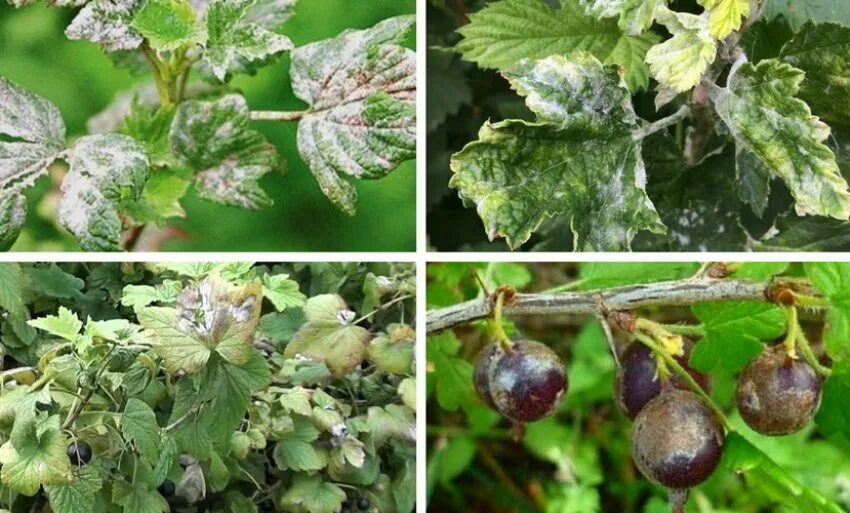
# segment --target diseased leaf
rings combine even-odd
[[[145,0],[92,0],[84,6],[65,30],[66,37],[75,40],[87,40],[101,45],[106,52],[115,52],[121,50],[133,50],[139,47],[144,38],[134,29],[130,25],[136,12],[140,9]]]
[[[847,184],[841,176],[833,152],[822,142],[829,136],[829,127],[811,114],[808,105],[795,97],[804,76],[803,72],[789,65],[772,59],[760,61],[756,66],[746,62],[730,75],[727,87],[713,90],[712,95],[717,113],[728,127],[739,148],[748,151],[758,158],[770,172],[783,180],[795,198],[795,209],[798,215],[813,214],[845,219],[850,215],[850,194],[847,190]]]
[[[817,24],[824,23],[838,23],[844,26],[850,27],[850,2],[831,0],[770,0],[765,2],[763,16],[766,20],[770,21],[780,16],[784,17],[795,31],[810,21]]]
[[[212,0],[206,7],[205,19],[207,32],[207,38],[204,59],[219,80],[224,81],[228,73],[241,61],[251,62],[261,60],[293,48],[292,42],[285,36],[277,34],[257,23],[246,18],[256,0]]]
[[[486,123],[479,132],[479,140],[469,144],[452,158],[450,187],[457,189],[464,202],[475,203],[489,238],[504,237],[511,248],[522,245],[548,216],[565,216],[571,219],[575,248],[582,250],[626,250],[636,231],[641,229],[663,234],[664,228],[644,189],[646,180],[640,140],[632,136],[638,125],[629,101],[630,94],[613,67],[605,67],[589,54],[576,54],[568,58],[554,56],[540,61],[522,61],[509,77],[519,93],[527,96],[526,102],[537,115],[537,121],[508,120],[497,123]]]
[[[57,315],[50,315],[28,321],[29,325],[47,332],[51,334],[69,341],[74,341],[78,336],[83,324],[76,314],[71,311],[64,306],[60,306]]]
[[[26,218],[27,210],[26,196],[17,187],[13,187],[0,198],[0,251],[4,251],[8,250],[13,246],[21,231]]]
[[[245,99],[239,95],[227,95],[215,101],[186,101],[179,106],[172,122],[169,139],[174,154],[185,164],[196,170],[195,183],[199,196],[214,202],[249,209],[263,208],[271,205],[272,201],[259,185],[258,180],[277,165],[277,156],[273,146],[268,143],[260,133],[249,128],[250,116]]]
[[[623,0],[620,10],[619,26],[626,34],[633,35],[638,35],[649,29],[655,20],[655,12],[659,5],[666,5],[667,0]]]
[[[357,194],[353,185],[340,176],[345,174],[355,178],[375,179],[384,177],[404,161],[413,158],[416,150],[415,119],[416,68],[415,53],[399,44],[414,24],[414,16],[401,16],[382,21],[370,29],[357,31],[347,30],[336,37],[303,46],[292,52],[291,79],[296,96],[309,104],[310,110],[300,119],[297,138],[299,151],[316,178],[323,193],[340,209],[352,216],[356,211]]]
[[[119,250],[123,226],[119,213],[124,203],[138,200],[149,175],[149,162],[142,146],[130,137],[118,134],[100,134],[81,138],[74,147],[68,159],[70,169],[62,184],[62,196],[59,207],[59,218],[61,223],[78,238],[83,249],[87,251],[102,251]]]
[[[277,467],[282,470],[307,471],[316,471],[325,468],[328,462],[327,453],[313,443],[318,439],[320,434],[308,417],[303,417],[299,415],[292,415],[293,426],[292,431],[286,433],[276,442],[273,454],[273,458]]]
[[[846,251],[850,246],[850,222],[833,219],[812,216],[803,218],[788,215],[780,217],[776,222],[773,230],[760,240],[753,243],[753,249],[765,251]]]
[[[750,13],[750,0],[698,0],[698,3],[704,7],[710,13],[709,18],[709,29],[711,36],[717,39],[724,39],[731,33],[737,30],[741,27],[742,21],[748,17]]]
[[[174,280],[164,280],[163,283],[155,286],[147,285],[125,285],[121,299],[121,304],[135,308],[139,308],[147,306],[154,302],[171,303],[175,301],[179,293],[182,289],[182,282]]]
[[[172,51],[182,47],[186,47],[204,43],[206,35],[198,22],[191,4],[186,0],[146,0],[142,7],[135,13],[130,26],[140,33],[147,41],[151,48],[161,51]]]
[[[336,376],[342,376],[356,367],[364,358],[371,335],[365,328],[352,324],[356,314],[347,308],[345,301],[337,294],[322,294],[308,299],[304,307],[305,316],[308,322],[298,330],[284,350],[284,356],[291,358],[307,357],[324,362]]]
[[[34,496],[41,486],[67,484],[72,482],[73,478],[70,462],[66,453],[67,441],[60,430],[59,417],[55,415],[41,422],[37,421],[34,414],[24,420],[16,419],[15,431],[19,434],[0,446],[0,479],[8,488],[28,496]]]
[[[100,474],[101,470],[100,465],[96,463],[92,463],[83,467],[73,470],[73,479],[71,483],[67,484],[49,485],[44,487],[53,513],[93,513],[98,491],[102,488],[103,482]]]
[[[627,83],[633,91],[648,86],[648,75],[643,59],[649,45],[659,39],[650,33],[639,37],[624,35],[618,27],[616,20],[598,20],[584,13],[577,0],[561,0],[561,9],[553,9],[543,0],[501,0],[490,4],[478,12],[469,15],[470,23],[457,30],[465,38],[456,45],[456,50],[462,53],[465,59],[476,62],[479,66],[507,71],[523,59],[541,59],[554,55],[564,55],[579,51],[590,52],[605,64],[623,66]],[[630,48],[639,55],[624,52],[624,48]],[[622,2],[604,2],[614,5]]]
[[[716,56],[717,46],[714,38],[710,35],[708,22],[705,17],[671,11],[664,6],[657,10],[658,21],[667,27],[673,37],[649,49],[646,59],[654,78],[663,85],[677,92],[683,92],[689,90],[698,84],[709,65],[713,63]]]
[[[735,162],[739,196],[742,201],[750,206],[755,214],[761,218],[768,204],[770,188],[770,171],[760,159],[752,153],[745,149],[737,148]]]
[[[780,59],[805,72],[805,78],[800,85],[799,97],[810,105],[813,111],[821,117],[829,121],[850,125],[850,29],[833,23],[827,23],[816,25],[809,23],[790,41],[783,46],[780,55]]]
[[[345,491],[335,484],[323,481],[322,475],[310,475],[302,473],[296,473],[291,484],[281,495],[279,502],[282,508],[287,511],[296,511],[308,513],[335,513],[339,512],[346,497]]]

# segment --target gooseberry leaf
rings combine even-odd
[[[476,204],[489,238],[505,237],[509,246],[515,248],[523,244],[546,218],[553,216],[569,216],[574,237],[574,247],[580,250],[627,250],[636,231],[641,230],[663,233],[664,227],[644,189],[646,178],[641,152],[641,139],[633,137],[633,132],[638,126],[629,101],[629,93],[614,67],[605,67],[592,55],[581,53],[567,58],[555,56],[538,61],[521,61],[508,78],[537,116],[537,121],[511,120],[485,124],[479,132],[479,140],[469,144],[451,159],[452,177],[448,185],[457,190],[464,202]]]
[[[716,40],[710,35],[708,21],[705,17],[671,11],[665,7],[657,9],[657,18],[671,33],[673,37],[649,49],[646,58],[653,77],[666,87],[678,92],[684,92],[698,84],[709,65],[714,61],[717,51]]]
[[[277,310],[281,312],[289,308],[296,308],[304,305],[307,298],[299,289],[298,283],[290,278],[287,274],[279,274],[275,275],[267,275],[263,276],[263,288],[264,296],[272,302]]]
[[[195,12],[188,0],[146,0],[143,6],[135,13],[130,26],[141,34],[147,41],[151,48],[161,51],[172,51],[182,47],[187,47],[198,44],[202,44],[205,40],[206,35],[203,28],[197,20]]]
[[[259,185],[258,180],[277,165],[277,155],[275,150],[260,133],[249,128],[250,113],[244,97],[237,95],[228,95],[214,101],[185,101],[178,107],[171,125],[169,140],[172,150],[181,162],[196,170],[195,183],[198,194],[203,198],[217,203],[249,209],[257,209],[270,206],[272,201]]]
[[[616,20],[598,20],[584,12],[577,0],[561,0],[561,9],[554,9],[542,0],[501,0],[490,4],[476,13],[469,15],[470,23],[457,30],[464,38],[454,47],[467,60],[475,62],[483,68],[493,68],[503,71],[511,70],[522,59],[541,59],[554,55],[564,55],[579,51],[590,52],[605,64],[623,66],[626,80],[632,90],[644,88],[648,85],[648,75],[644,57],[649,46],[659,38],[649,33],[638,37],[623,34],[619,28]]]
[[[160,448],[161,432],[154,412],[145,402],[136,398],[130,398],[125,407],[124,414],[121,418],[121,428],[125,439],[135,444],[140,454],[146,458],[153,465],[158,461]]]
[[[744,19],[748,17],[750,13],[750,4],[749,0],[698,0],[698,3],[704,7],[709,13],[709,31],[712,37],[719,39],[724,39],[731,33],[739,29]]]
[[[14,243],[24,223],[28,208],[22,192],[47,172],[47,168],[65,149],[65,125],[57,108],[50,102],[0,77],[0,135],[7,135],[12,140],[0,140],[0,249],[6,249]]]
[[[293,48],[292,42],[285,36],[277,34],[246,18],[256,0],[212,0],[206,7],[205,19],[207,34],[207,41],[203,59],[210,67],[216,77],[221,81],[225,80],[229,71],[241,62],[250,62],[262,60],[279,53]]]
[[[304,307],[304,312],[307,322],[294,335],[284,351],[284,357],[293,358],[299,355],[323,362],[337,376],[341,376],[353,370],[364,358],[371,335],[365,328],[351,323],[356,314],[348,308],[344,300],[337,294],[322,294],[308,299]]]
[[[41,486],[64,484],[72,482],[73,477],[70,462],[66,452],[68,443],[60,429],[59,417],[55,415],[39,422],[33,414],[25,419],[16,419],[15,431],[17,435],[0,447],[0,479],[8,488],[28,496],[34,496]]]
[[[805,271],[814,286],[828,298],[831,306],[827,314],[828,329],[824,338],[824,346],[828,355],[835,361],[850,361],[850,264],[841,262],[811,262],[803,264]]]
[[[140,9],[145,0],[91,0],[82,8],[65,30],[65,34],[69,39],[78,40],[87,40],[101,45],[106,52],[113,52],[124,50],[134,50],[142,44],[144,38],[131,25],[136,12]]]
[[[780,308],[773,304],[754,302],[729,302],[727,303],[708,303],[698,304],[693,307],[693,312],[703,324],[705,331],[703,338],[694,346],[690,362],[693,367],[704,372],[710,372],[720,368],[730,372],[738,372],[755,356],[763,349],[762,340],[769,340],[782,334],[784,327],[784,317]]]
[[[760,61],[757,65],[745,63],[731,73],[726,88],[712,88],[711,93],[717,113],[729,129],[739,149],[747,151],[759,159],[770,173],[782,179],[788,187],[795,200],[795,209],[798,215],[812,214],[847,219],[850,214],[850,195],[847,184],[840,174],[834,154],[824,143],[830,132],[829,127],[812,115],[807,104],[795,96],[804,77],[804,72],[774,59]]]
[[[29,325],[66,340],[70,341],[74,341],[78,336],[83,324],[76,314],[63,306],[59,306],[57,315],[51,315],[27,321]]]
[[[311,106],[299,122],[297,140],[300,154],[308,164],[322,191],[337,207],[352,216],[356,212],[357,192],[351,183],[343,179],[341,175],[364,179],[376,179],[384,177],[404,161],[414,157],[416,149],[415,124],[416,61],[414,52],[401,46],[401,42],[416,20],[413,16],[401,16],[384,20],[368,30],[347,30],[336,37],[303,46],[292,52],[291,79],[296,96]]]
[[[448,411],[455,411],[460,407],[468,407],[477,403],[476,393],[473,384],[473,365],[458,355],[462,344],[451,330],[428,337],[426,343],[426,355],[429,371],[426,382],[429,392],[436,393],[436,397],[440,407]]]
[[[140,323],[151,335],[156,350],[163,359],[168,373],[175,373],[181,369],[188,373],[198,372],[206,365],[212,353],[217,353],[228,362],[237,365],[246,363],[253,353],[253,338],[258,324],[262,300],[262,289],[258,281],[239,288],[216,277],[207,277],[195,288],[184,289],[179,296],[177,308],[161,307],[146,307],[139,310],[137,315]]]
[[[155,286],[149,285],[127,285],[124,287],[121,299],[121,304],[136,309],[147,306],[155,302],[168,303],[174,302],[182,288],[182,282],[175,280],[165,280],[160,284]]]
[[[655,12],[658,7],[662,5],[666,5],[667,0],[623,0],[620,10],[619,26],[626,34],[633,35],[638,35],[648,30],[652,25],[655,19]]]
[[[115,481],[112,487],[112,501],[123,508],[123,513],[160,513],[170,511],[168,503],[163,496],[154,489],[147,483],[141,482],[132,484],[122,481]]]
[[[833,23],[815,24],[809,23],[792,39],[781,48],[780,59],[805,72],[805,78],[800,85],[799,97],[810,105],[813,111],[828,121],[844,124],[850,124],[850,29]]]
[[[94,511],[94,507],[97,497],[97,493],[102,487],[103,483],[100,465],[95,462],[91,462],[85,466],[72,470],[73,477],[71,482],[67,484],[48,485],[44,487],[46,493],[48,497],[51,509],[55,513],[89,513]]]
[[[303,511],[307,513],[334,513],[339,512],[346,497],[345,491],[334,483],[324,481],[321,475],[310,475],[303,473],[296,473],[291,484],[280,497],[279,502],[282,508],[288,511]]]
[[[62,196],[59,207],[59,221],[78,238],[83,249],[87,251],[102,251],[121,250],[120,246],[123,224],[119,214],[125,203],[135,202],[140,198],[149,174],[149,161],[142,145],[128,136],[117,134],[98,134],[81,138],[71,151],[68,160],[70,168],[62,184]]]
[[[780,17],[784,18],[789,23],[793,30],[797,31],[809,21],[817,24],[826,23],[837,23],[850,28],[850,3],[842,1],[830,0],[771,0],[765,3],[763,15],[764,19],[770,21]]]
[[[273,454],[273,458],[277,467],[282,470],[307,471],[316,471],[325,468],[328,462],[328,455],[313,443],[319,438],[320,433],[309,418],[293,414],[292,419],[293,426],[292,430],[282,435],[276,443]]]

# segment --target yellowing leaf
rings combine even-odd
[[[743,20],[750,15],[750,4],[749,0],[699,0],[699,2],[706,10],[710,12],[709,21],[709,31],[712,36],[718,39],[723,39],[732,32],[739,29]]]
[[[717,48],[716,43],[709,33],[707,21],[705,17],[671,11],[665,7],[660,7],[657,12],[658,21],[665,25],[674,37],[649,49],[646,59],[653,77],[662,84],[678,92],[687,91],[699,83],[705,71],[715,60]]]

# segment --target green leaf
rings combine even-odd
[[[81,292],[85,284],[83,280],[71,274],[67,273],[55,264],[52,264],[46,267],[29,267],[25,269],[25,274],[30,287],[34,292],[55,298],[68,299],[75,299],[82,296]]]
[[[117,481],[113,483],[112,492],[112,500],[116,504],[123,507],[123,513],[160,513],[170,511],[168,503],[162,495],[152,488],[146,483],[137,483],[133,484],[122,481]]]
[[[277,311],[281,312],[289,308],[297,308],[303,306],[306,301],[306,296],[300,292],[298,283],[290,279],[288,274],[278,274],[276,275],[264,275],[262,279],[263,283],[263,295],[273,303]]]
[[[292,52],[291,79],[295,95],[311,107],[300,120],[298,130],[298,149],[303,159],[307,162],[323,193],[339,208],[351,216],[356,212],[357,193],[353,185],[340,176],[345,175],[361,179],[376,179],[384,177],[404,161],[414,158],[416,149],[415,124],[416,61],[414,52],[399,45],[416,20],[413,16],[401,16],[384,20],[368,30],[348,30],[333,38],[302,46]]]
[[[155,286],[147,285],[126,285],[123,290],[121,300],[122,305],[138,309],[157,302],[164,303],[172,303],[176,300],[179,293],[183,287],[181,282],[176,280],[164,280],[163,283]]]
[[[416,420],[413,412],[409,407],[402,405],[389,404],[384,407],[373,406],[368,409],[367,420],[367,426],[376,446],[380,446],[390,440],[396,440],[416,443]]]
[[[773,174],[785,182],[795,199],[795,208],[798,215],[814,214],[844,219],[850,217],[850,195],[847,190],[847,184],[841,176],[833,152],[822,142],[829,136],[829,128],[810,113],[808,106],[795,96],[804,77],[803,72],[789,65],[771,59],[761,61],[757,66],[746,62],[730,75],[727,87],[713,90],[712,95],[717,112],[732,134],[738,147],[752,153]]]
[[[698,269],[698,264],[687,262],[631,262],[627,263],[621,262],[587,262],[579,264],[580,276],[579,288],[583,290],[589,290],[616,287],[626,285],[650,283],[662,281],[682,279],[694,275]]]
[[[103,484],[100,465],[96,463],[91,463],[83,467],[73,470],[73,480],[70,484],[49,485],[44,487],[49,500],[52,513],[93,513],[98,494]]]
[[[428,337],[426,343],[426,355],[429,371],[427,377],[428,389],[436,391],[437,400],[441,408],[448,411],[455,411],[461,406],[465,407],[477,403],[477,397],[473,385],[473,365],[457,356],[462,344],[450,330],[437,335]]]
[[[0,76],[0,135],[10,136],[12,140],[0,140],[0,206],[0,246],[10,247],[19,234],[26,215],[26,203],[22,199],[23,191],[33,185],[38,178],[46,174],[48,166],[60,155],[65,145],[65,127],[58,109],[50,102],[17,86]]]
[[[284,356],[291,358],[301,355],[324,362],[336,376],[341,376],[349,372],[359,365],[366,353],[367,345],[372,336],[365,328],[351,324],[356,314],[348,308],[345,302],[340,296],[333,294],[324,294],[308,299],[304,307],[305,316],[308,322],[299,329],[284,350]]]
[[[23,269],[20,264],[8,262],[0,262],[0,308],[16,316],[21,315],[24,311],[25,307],[23,301],[24,279]]]
[[[846,414],[850,406],[850,374],[843,372],[837,372],[833,368],[833,373],[824,381],[822,389],[822,400],[817,412],[815,420],[821,433],[825,436],[829,437],[835,434],[840,434],[850,440],[850,417]]]
[[[130,398],[127,402],[121,422],[122,433],[127,440],[134,443],[140,454],[149,460],[152,464],[156,464],[159,458],[161,431],[154,412],[147,404],[137,398]]]
[[[416,377],[403,379],[399,385],[398,389],[398,393],[402,400],[403,404],[410,408],[415,412],[416,410],[417,396]]]
[[[291,484],[280,497],[279,504],[284,510],[296,513],[338,513],[342,506],[342,502],[346,500],[346,493],[338,486],[332,483],[324,481],[321,475],[309,475],[301,473],[296,473]]]
[[[299,415],[292,415],[293,430],[283,435],[277,442],[274,449],[273,456],[276,466],[282,470],[293,470],[298,472],[307,471],[316,471],[325,468],[328,462],[327,453],[319,449],[318,445],[313,443],[319,438],[320,432],[314,426],[308,417],[303,417]]]
[[[59,207],[59,221],[78,238],[83,249],[87,251],[102,251],[119,250],[123,226],[119,213],[123,203],[137,201],[140,197],[149,173],[149,162],[142,146],[130,137],[118,134],[106,134],[82,137],[77,143],[68,158],[70,169],[62,184],[62,196]]]
[[[633,91],[648,86],[648,76],[646,66],[643,61],[647,48],[658,38],[650,34],[637,37],[625,35],[618,28],[616,20],[598,20],[584,13],[576,0],[561,0],[561,9],[553,9],[543,0],[500,0],[469,16],[470,22],[457,31],[465,38],[454,47],[468,60],[473,61],[483,68],[494,68],[503,71],[510,70],[523,59],[541,59],[554,55],[564,55],[579,51],[590,52],[605,64],[623,66],[626,80]]]
[[[380,371],[400,375],[411,374],[413,370],[415,332],[409,326],[393,324],[387,327],[387,333],[378,334],[368,345],[368,357]]]
[[[736,278],[747,279],[758,282],[770,280],[773,276],[781,274],[787,270],[790,264],[782,262],[746,262],[740,264],[733,274]]]
[[[537,115],[538,121],[508,120],[493,124],[488,121],[479,132],[479,140],[469,144],[452,158],[450,187],[457,189],[465,203],[475,203],[489,238],[506,237],[509,247],[515,248],[526,242],[544,220],[552,216],[565,216],[571,219],[575,248],[582,250],[622,250],[628,248],[635,233],[641,229],[663,234],[664,228],[644,189],[646,179],[640,140],[633,137],[637,122],[629,100],[630,94],[613,67],[605,67],[589,54],[576,54],[570,58],[552,57],[539,61],[522,61],[509,77],[517,91],[527,96],[527,104]]]
[[[130,25],[135,14],[142,5],[145,0],[92,0],[83,7],[65,30],[66,37],[73,40],[87,40],[101,45],[106,52],[114,52],[122,50],[133,50],[139,47],[143,41],[143,37],[135,30]]]
[[[184,289],[180,296],[178,308],[148,307],[140,309],[137,314],[139,322],[152,336],[155,349],[164,360],[167,372],[174,374],[181,369],[190,374],[197,372],[204,367],[214,351],[227,361],[237,365],[247,362],[254,352],[253,343],[262,304],[261,286],[257,281],[245,286],[234,286],[216,277],[208,277],[199,284],[197,288]]]
[[[844,513],[838,505],[824,497],[818,492],[802,484],[785,470],[774,462],[769,456],[758,449],[738,433],[731,432],[726,435],[723,463],[730,471],[743,475],[749,485],[767,496],[774,502],[788,507],[794,510],[815,513]]]
[[[827,121],[850,125],[850,29],[833,23],[814,25],[809,23],[790,41],[783,46],[780,55],[780,59],[805,72],[805,80],[800,84],[799,97],[809,104],[814,112]]]
[[[261,134],[249,128],[250,112],[243,96],[230,94],[214,101],[186,101],[179,106],[172,122],[169,140],[174,154],[186,165],[196,170],[195,183],[199,195],[203,198],[217,203],[249,209],[257,209],[270,206],[272,201],[259,185],[258,180],[276,166],[278,159],[273,146],[269,144]]]
[[[764,4],[763,17],[769,21],[781,16],[788,22],[795,31],[810,21],[817,24],[828,23],[839,23],[850,28],[850,3],[836,0],[770,0]]]
[[[812,216],[801,218],[791,215],[780,217],[775,224],[775,230],[753,244],[754,249],[764,251],[847,251],[850,246],[850,222],[833,219]]]
[[[246,18],[256,0],[212,0],[206,8],[205,18],[207,34],[207,41],[203,59],[210,67],[217,78],[221,81],[242,62],[252,62],[262,60],[279,53],[293,48],[292,42],[285,36],[277,34]]]
[[[473,462],[476,452],[476,448],[474,438],[467,436],[458,436],[451,438],[445,448],[440,451],[438,464],[439,468],[439,480],[441,484],[448,484],[457,477],[461,475]]]
[[[750,13],[750,4],[749,0],[698,0],[698,3],[704,7],[709,13],[709,24],[711,36],[719,40],[725,38],[731,33],[739,29],[744,19],[748,17]]]
[[[146,0],[143,6],[135,14],[130,26],[141,34],[147,41],[151,48],[160,51],[173,51],[182,47],[188,47],[205,43],[206,34],[197,19],[191,4],[186,0]]]
[[[656,11],[659,22],[665,25],[674,37],[649,49],[646,59],[654,78],[663,85],[677,92],[683,92],[691,89],[699,83],[708,66],[714,62],[718,48],[714,39],[709,33],[709,26],[706,18],[691,14],[674,12],[662,6]]]
[[[824,294],[830,302],[832,307],[828,310],[827,317],[828,330],[825,335],[824,343],[827,354],[835,361],[850,361],[850,263],[838,262],[806,262],[804,266],[805,271],[814,286]]]
[[[15,428],[19,436],[15,436],[0,447],[0,479],[8,488],[28,496],[34,496],[41,486],[68,484],[73,481],[72,469],[66,452],[67,442],[60,429],[59,417],[55,415],[39,423],[34,416],[23,421],[17,421]]]
[[[784,330],[784,317],[780,308],[772,304],[757,302],[729,302],[725,303],[703,303],[694,305],[693,311],[704,326],[705,334],[693,349],[690,362],[693,367],[704,372],[722,369],[727,372],[736,372],[741,370],[750,360],[761,352],[763,345],[761,341],[778,337]]]
[[[50,315],[28,321],[29,325],[47,332],[51,334],[70,341],[76,340],[83,325],[82,321],[72,311],[61,305],[58,310],[58,315]]]

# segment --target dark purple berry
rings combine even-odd
[[[759,356],[750,362],[740,375],[737,387],[736,398],[739,411],[744,421],[754,430],[760,433],[774,436],[791,434],[801,430],[813,417],[820,403],[821,384],[815,370],[806,363],[790,358],[782,345],[767,347]]]
[[[650,349],[642,343],[634,342],[628,346],[620,356],[620,369],[615,378],[615,395],[619,405],[629,418],[634,419],[644,406],[661,393],[662,385],[661,380],[657,375],[656,361]],[[688,362],[693,344],[686,339],[683,355],[675,357],[677,361],[695,380],[707,393],[711,393],[711,378],[691,368]],[[670,383],[676,388],[685,390],[690,387],[677,375],[673,374],[670,379]]]
[[[92,452],[90,446],[84,442],[78,442],[68,445],[67,454],[72,464],[79,466],[87,464],[92,459]]]
[[[532,422],[553,413],[567,391],[568,383],[563,363],[556,353],[547,346],[536,341],[522,340],[513,343],[510,349],[497,352],[490,360],[489,385],[491,397],[496,408],[502,415],[517,422]]]
[[[176,490],[176,487],[174,482],[170,480],[165,480],[158,488],[159,493],[163,496],[167,498],[173,496]]]
[[[267,500],[260,503],[260,508],[261,512],[266,513],[271,513],[275,511],[275,507],[273,502],[271,500]]]
[[[632,430],[632,457],[641,473],[650,480],[672,489],[683,489],[692,487],[706,480],[713,472],[721,460],[723,448],[724,434],[720,421],[698,396],[692,392],[674,389],[663,393],[645,405],[636,418]]]
[[[363,497],[361,497],[357,502],[357,506],[359,510],[363,511],[367,511],[370,507],[370,502],[367,498]]]
[[[496,410],[496,406],[491,395],[489,379],[490,379],[490,370],[493,364],[494,360],[499,359],[505,354],[498,343],[491,343],[483,348],[479,353],[475,361],[474,376],[473,376],[475,388],[482,402],[491,408]]]

